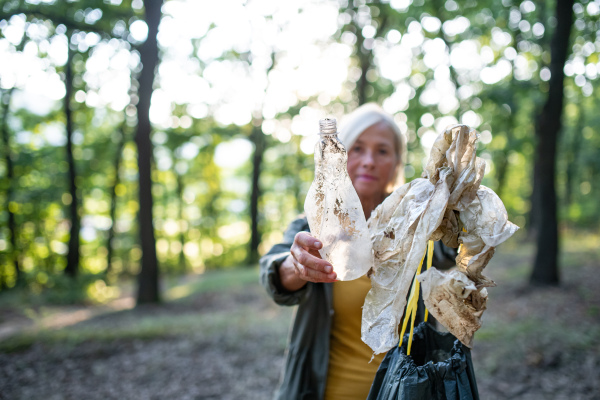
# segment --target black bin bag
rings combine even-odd
[[[409,333],[405,334],[402,347],[396,346],[387,353],[377,372],[367,400],[464,400],[479,399],[470,350],[451,334],[439,332],[427,322],[422,322],[414,329],[411,355],[406,356]]]

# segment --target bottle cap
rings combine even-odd
[[[334,118],[327,118],[319,120],[320,135],[321,134],[333,134],[337,133],[337,126],[336,119]]]

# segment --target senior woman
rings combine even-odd
[[[260,261],[261,271],[261,282],[276,303],[282,305],[298,305],[286,352],[284,369],[281,384],[274,398],[283,400],[318,399],[365,399],[384,354],[376,355],[371,362],[372,350],[361,341],[362,308],[366,296],[371,287],[370,280],[365,276],[352,281],[337,281],[331,264],[321,258],[317,250],[323,245],[308,232],[309,228],[306,218],[302,217],[291,223],[284,235],[283,242],[274,246]],[[339,136],[348,153],[347,170],[361,202],[366,219],[396,186],[404,182],[403,172],[405,147],[402,134],[391,116],[374,104],[368,104],[358,108],[342,126]]]

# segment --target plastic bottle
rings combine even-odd
[[[306,198],[304,207],[312,235],[319,239],[323,244],[323,248],[319,250],[321,257],[331,263],[338,279],[343,281],[356,279],[367,273],[371,267],[373,262],[371,242],[366,221],[360,200],[353,186],[347,171],[347,153],[345,148],[338,138],[336,119],[325,119],[319,121],[320,131],[320,139],[316,145],[314,154],[315,166],[315,176]]]

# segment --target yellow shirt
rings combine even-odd
[[[377,370],[385,354],[379,354],[369,363],[373,352],[361,339],[361,331],[362,309],[366,295],[371,287],[370,279],[364,276],[356,280],[350,281],[341,281],[333,283],[333,306],[334,312],[331,331],[328,373],[325,394],[325,400],[366,399]]]

